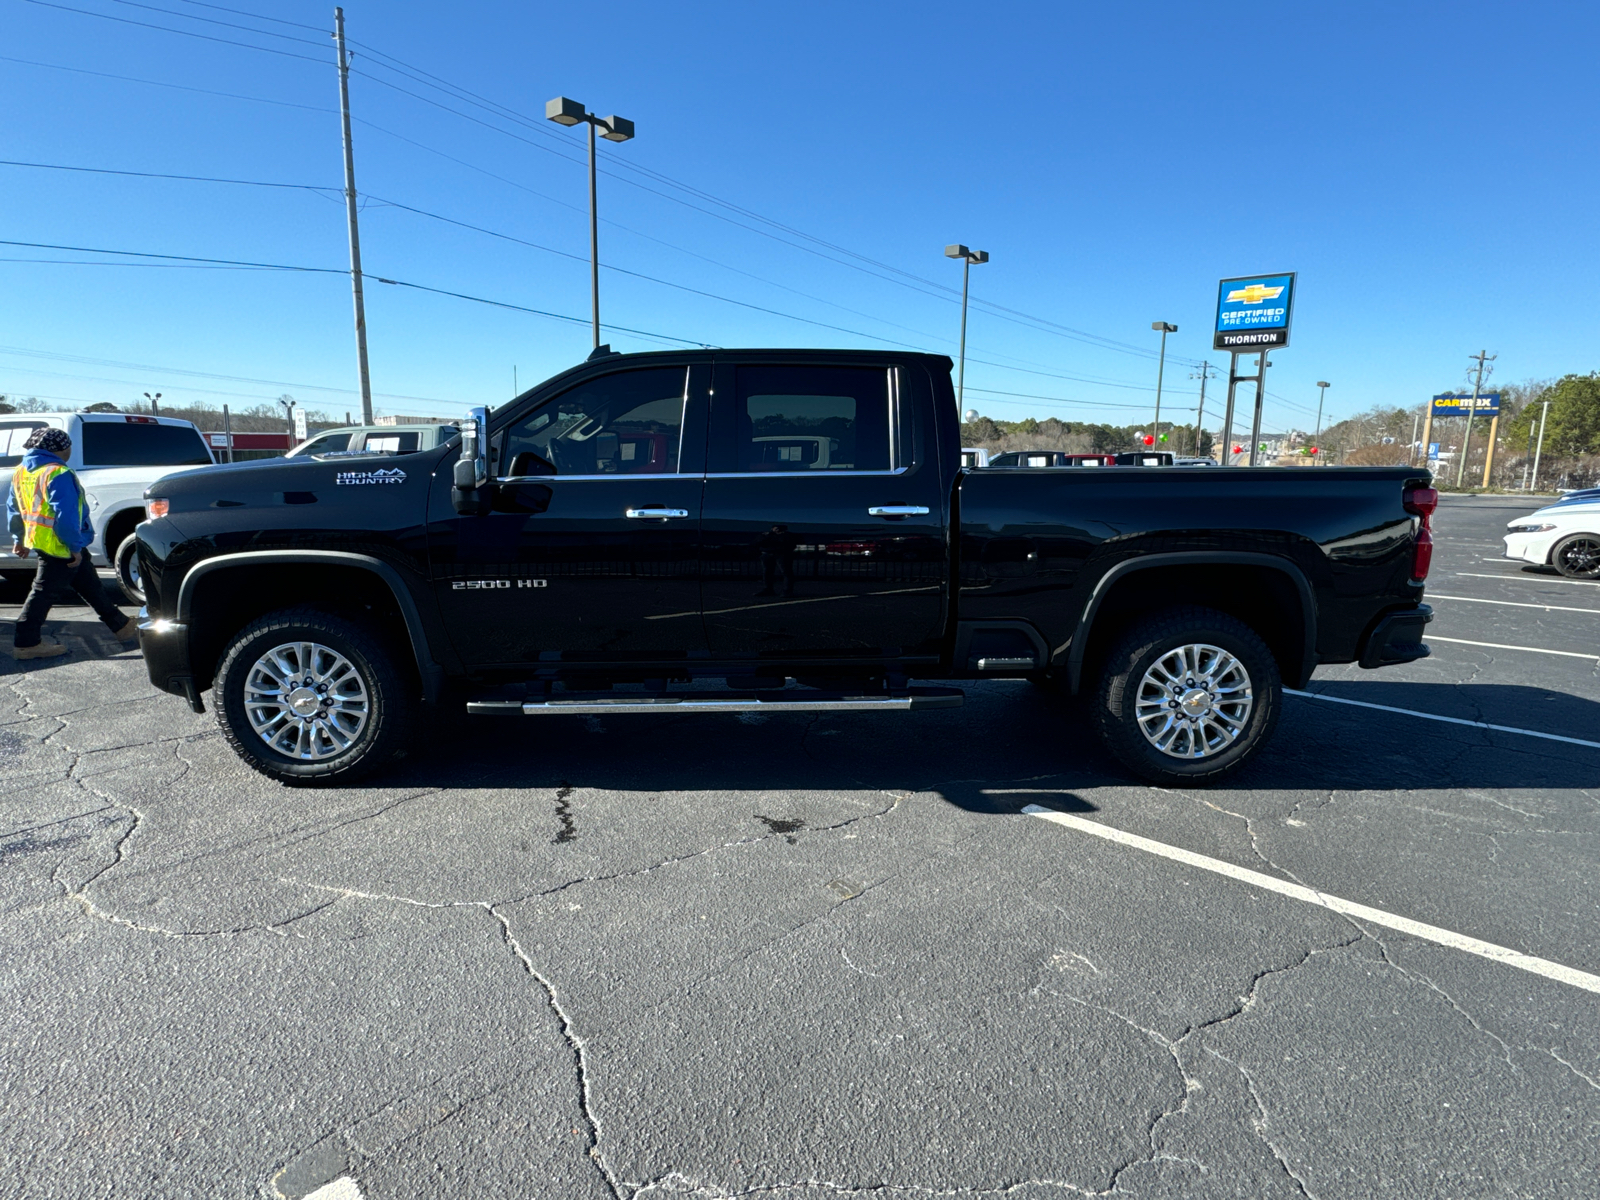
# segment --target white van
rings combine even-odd
[[[73,442],[68,461],[83,487],[96,535],[88,550],[95,565],[112,567],[131,603],[143,604],[143,593],[139,586],[134,526],[145,519],[143,490],[158,479],[185,469],[211,466],[215,461],[201,433],[191,422],[167,417],[114,413],[0,413],[0,475],[9,489],[12,475],[24,456],[24,443],[34,430],[48,426],[64,430]],[[10,584],[31,584],[36,558],[18,558],[10,553],[10,537],[0,538],[0,575]]]

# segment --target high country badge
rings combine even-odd
[[[335,481],[337,485],[382,485],[403,483],[406,478],[405,472],[398,468],[390,468],[371,471],[349,471],[337,473]]]

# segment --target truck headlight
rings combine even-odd
[[[1557,527],[1553,524],[1528,524],[1512,525],[1508,527],[1508,533],[1534,533],[1550,531]]]

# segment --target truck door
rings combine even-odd
[[[431,556],[437,595],[457,651],[467,666],[525,666],[529,664],[678,662],[706,651],[701,623],[698,566],[708,365],[678,364],[610,372],[496,414],[491,422],[491,472],[496,478],[496,511],[480,516],[456,516],[445,477],[432,495]]]
[[[945,497],[926,419],[928,384],[921,368],[736,359],[717,362],[703,522],[705,623],[710,651],[715,659],[906,663],[936,661],[946,608]]]

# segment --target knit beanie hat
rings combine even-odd
[[[65,431],[55,428],[43,427],[33,431],[27,438],[24,444],[25,449],[40,449],[63,458],[70,454],[72,445],[71,439]]]

